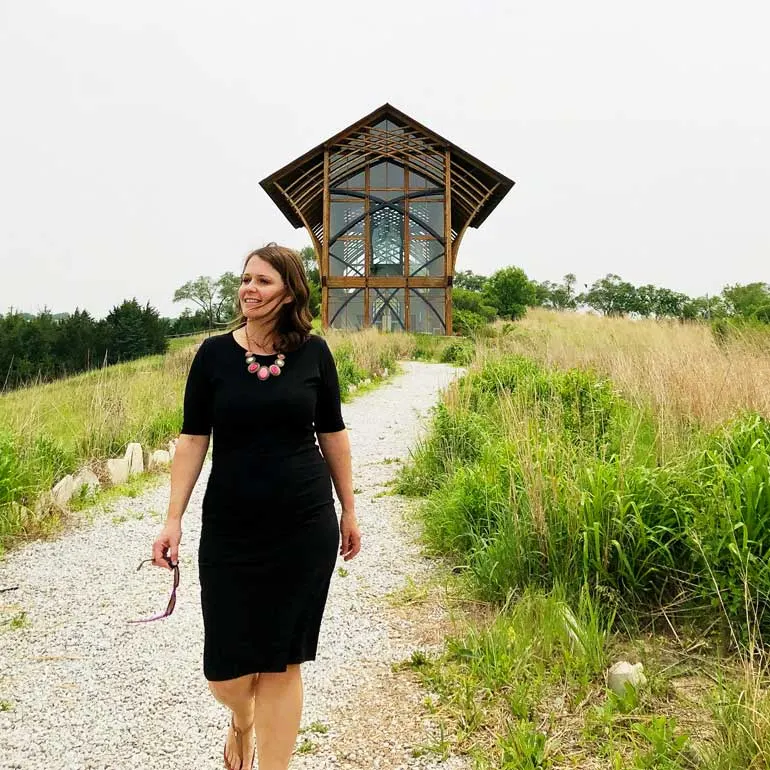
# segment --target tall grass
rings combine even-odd
[[[764,633],[770,633],[770,613],[765,612],[770,591],[770,423],[758,415],[747,414],[701,436],[696,448],[664,461],[657,446],[653,416],[630,405],[607,380],[581,370],[548,370],[522,357],[505,357],[488,361],[457,384],[436,411],[432,431],[401,478],[400,492],[429,495],[424,513],[426,541],[438,552],[454,554],[474,578],[478,593],[484,599],[501,602],[530,584],[548,588],[557,583],[579,591],[585,584],[613,595],[628,610],[665,610],[672,615],[688,615],[706,621],[726,617],[745,632],[758,623]]]
[[[770,637],[770,393],[770,356],[764,336],[715,338],[709,328],[539,313],[518,326],[499,327],[496,336],[477,341],[477,357],[467,377],[451,386],[434,412],[431,429],[400,474],[398,492],[426,497],[420,511],[428,551],[449,556],[474,596],[499,608],[497,618],[451,641],[440,661],[424,666],[423,674],[443,682],[442,699],[467,745],[484,744],[478,767],[648,767],[689,768],[766,767],[770,751],[767,654]],[[703,722],[684,732],[664,690],[627,703],[604,699],[600,677],[587,684],[556,654],[552,660],[571,705],[562,708],[559,725],[548,721],[548,676],[539,668],[511,672],[510,688],[527,691],[527,714],[507,693],[492,695],[487,677],[514,634],[525,651],[538,645],[545,619],[523,624],[516,608],[536,595],[546,604],[556,594],[574,614],[587,601],[599,618],[613,616],[618,637],[587,636],[601,660],[608,660],[607,646],[624,646],[642,630],[704,635],[695,646],[711,652],[711,660],[692,665],[723,675],[707,715],[711,695],[697,705]],[[475,665],[455,653],[477,638]],[[491,729],[497,740],[484,740]]]
[[[763,333],[758,329],[736,330],[725,341],[715,336],[707,324],[670,321],[634,320],[533,310],[516,326],[507,325],[508,332],[486,340],[478,356],[514,353],[526,356],[550,368],[593,370],[609,379],[631,404],[654,412],[664,451],[677,454],[682,439],[686,440],[694,427],[708,429],[722,424],[742,412],[751,411],[770,418],[770,331]]]

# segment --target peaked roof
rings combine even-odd
[[[466,226],[477,227],[486,219],[515,183],[472,155],[391,105],[386,103],[259,182],[261,186],[295,227],[308,226],[320,240],[322,236],[323,162],[325,149],[346,149],[360,145],[360,131],[375,126],[385,120],[389,120],[410,133],[402,145],[421,158],[428,151],[450,150],[451,156],[452,227],[456,234]],[[367,157],[371,160],[371,152],[361,151],[364,165]]]

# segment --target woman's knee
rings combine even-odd
[[[226,704],[239,701],[247,698],[252,695],[255,687],[258,674],[251,674],[244,676],[229,680],[213,681],[208,682],[209,689],[217,700]]]
[[[300,664],[288,664],[285,671],[281,672],[265,672],[260,674],[260,682],[265,686],[286,684],[301,679],[301,668]]]

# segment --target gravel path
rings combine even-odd
[[[123,498],[89,524],[54,541],[34,543],[8,555],[0,565],[0,586],[19,585],[19,590],[0,594],[0,768],[108,768],[154,770],[219,768],[228,714],[210,695],[201,670],[203,635],[196,565],[201,503],[210,467],[206,462],[183,520],[180,594],[174,614],[168,620],[133,626],[125,621],[161,611],[170,590],[170,573],[152,568],[134,571],[158,533],[168,500],[168,480],[138,498]],[[408,576],[418,581],[428,576],[433,566],[422,556],[402,520],[405,500],[381,495],[399,465],[387,459],[406,458],[439,391],[461,371],[445,365],[403,362],[405,374],[343,406],[343,415],[351,435],[358,518],[363,532],[361,554],[333,577],[316,661],[303,665],[306,704],[292,770],[320,770],[328,768],[465,768],[457,757],[441,762],[435,754],[412,757],[414,742],[430,740],[434,726],[424,720],[419,705],[426,694],[402,676],[395,686],[389,664],[409,657],[416,644],[409,622],[398,620],[386,610],[385,594],[403,586]],[[8,620],[23,611],[27,620],[11,628]]]

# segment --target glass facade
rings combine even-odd
[[[364,324],[364,294],[363,289],[345,288],[329,288],[328,293],[328,316],[329,324],[332,328],[353,330],[363,328]]]
[[[443,288],[424,288],[420,289],[412,288],[409,292],[409,309],[410,331],[417,333],[427,333],[441,335],[446,334],[444,304],[447,291]]]
[[[370,324],[384,332],[401,331],[406,331],[405,298],[405,290],[390,288],[369,288],[369,318]]]
[[[342,276],[363,277],[365,273],[365,242],[363,238],[338,239],[329,249],[329,271],[331,276]]]
[[[328,324],[334,329],[352,329],[372,325],[383,331],[411,331],[445,335],[445,287],[368,286],[369,279],[441,279],[445,277],[446,257],[445,237],[444,152],[427,153],[415,151],[410,155],[383,157],[391,147],[387,134],[398,135],[403,142],[404,129],[386,119],[370,130],[370,146],[376,159],[362,169],[353,155],[334,155],[331,160],[337,170],[332,172],[329,218],[329,276],[361,279],[364,287],[342,288],[328,287]]]
[[[409,248],[410,276],[419,277],[440,277],[444,275],[444,245],[436,239],[424,239],[411,238]]]

